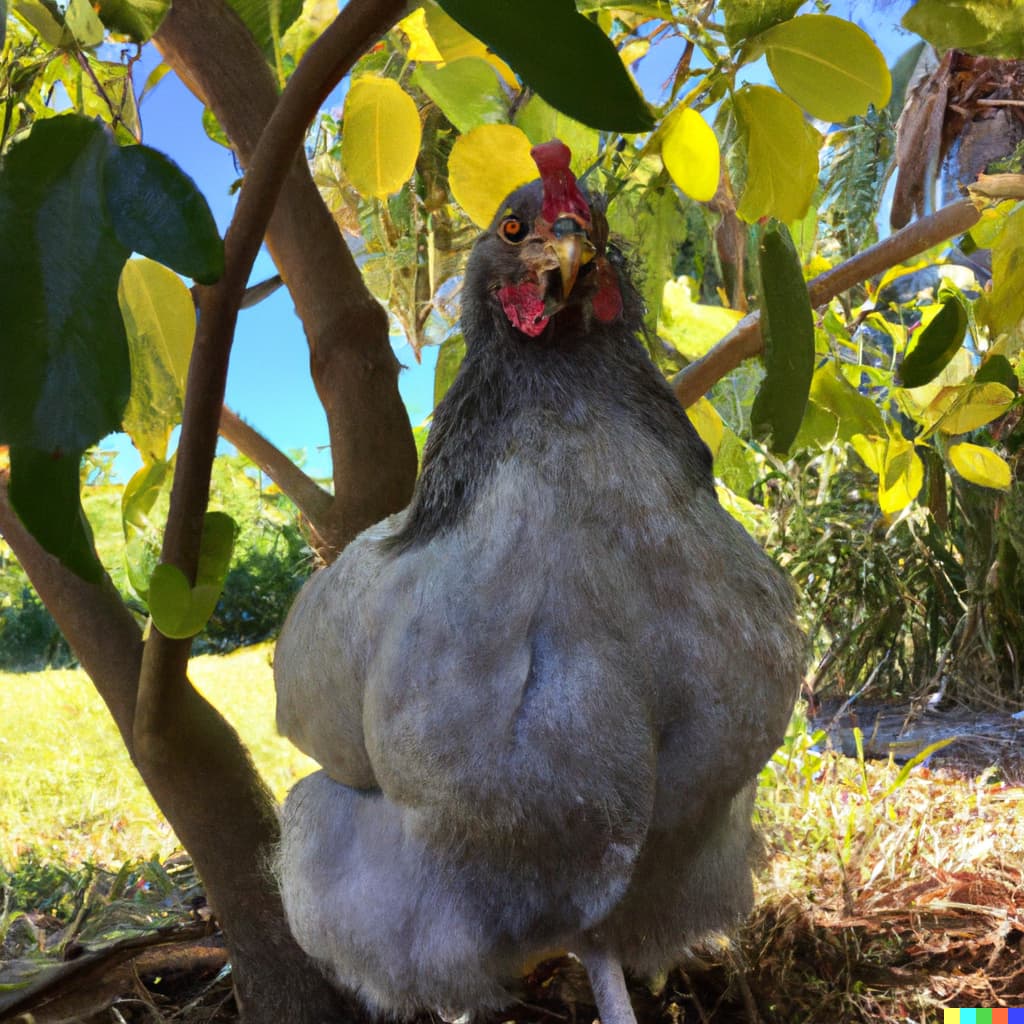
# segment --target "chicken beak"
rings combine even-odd
[[[557,238],[548,243],[553,252],[558,264],[562,287],[562,301],[568,298],[575,284],[583,259],[583,236],[576,234],[572,234]]]

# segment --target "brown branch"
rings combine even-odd
[[[333,497],[297,466],[291,459],[225,405],[220,416],[220,434],[260,468],[295,504],[304,517],[314,524],[323,521],[327,514]]]
[[[821,307],[846,290],[954,236],[969,230],[979,219],[980,213],[972,201],[965,199],[946,206],[930,216],[918,220],[840,265],[816,277],[807,284],[811,307]],[[760,354],[763,349],[759,313],[755,312],[745,317],[704,356],[690,364],[673,378],[672,385],[679,400],[685,408],[693,404],[721,379],[747,359]]]

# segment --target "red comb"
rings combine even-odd
[[[571,151],[561,140],[554,140],[531,148],[531,155],[538,168],[543,186],[543,199],[542,216],[550,223],[567,214],[573,214],[580,217],[589,225],[591,217],[589,204],[578,186],[574,175],[570,168]]]

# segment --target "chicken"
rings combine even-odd
[[[789,584],[716,498],[709,452],[638,341],[643,312],[597,203],[591,203],[569,170],[569,150],[557,140],[533,150],[542,177],[510,195],[468,259],[463,290],[464,365],[436,412],[410,507],[362,533],[302,590],[279,638],[275,659],[279,730],[324,768],[295,785],[284,804],[278,871],[286,913],[295,938],[340,986],[357,991],[371,1008],[401,1017],[425,1008],[452,1013],[503,1004],[507,982],[546,954],[572,950],[588,969],[604,1024],[633,1020],[621,967],[649,975],[672,965],[696,939],[734,924],[751,906],[751,812],[756,774],[783,738],[801,677],[802,645]]]

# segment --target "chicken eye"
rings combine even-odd
[[[513,244],[517,244],[523,241],[526,237],[528,233],[528,226],[515,216],[509,216],[502,221],[499,227],[499,232],[502,238],[506,241]]]

